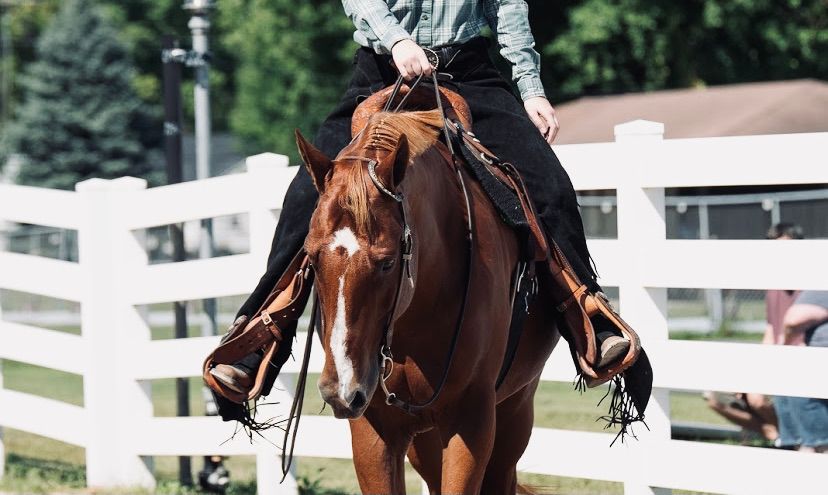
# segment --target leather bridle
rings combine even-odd
[[[404,290],[413,290],[415,286],[411,271],[411,262],[415,246],[412,230],[408,222],[405,199],[401,192],[391,190],[382,182],[376,172],[377,161],[368,157],[352,156],[341,157],[342,160],[352,159],[367,164],[368,174],[376,188],[384,195],[398,203],[403,226],[400,242],[400,274],[392,308],[383,329],[383,334],[378,355],[381,369],[380,386],[385,396],[386,404],[399,408],[411,414],[421,411],[434,403],[444,389],[453,360],[465,318],[471,284],[474,259],[474,225],[472,204],[463,176],[462,169],[454,152],[448,127],[450,121],[446,119],[440,96],[436,73],[432,73],[438,109],[443,117],[446,145],[451,155],[451,163],[464,199],[467,222],[468,257],[466,271],[466,280],[462,301],[447,355],[445,368],[437,386],[429,399],[424,402],[415,404],[398,398],[396,393],[389,390],[387,382],[393,372],[393,357],[391,349],[396,319],[400,316],[400,303]],[[399,91],[402,81],[400,76],[384,110],[389,111],[391,103]],[[423,76],[421,76],[410,86],[409,95],[418,84]],[[393,111],[399,111],[408,95],[406,95]]]

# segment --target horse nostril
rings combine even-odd
[[[360,391],[356,391],[354,396],[349,405],[350,409],[354,411],[361,409],[366,403],[366,398],[364,393]]]

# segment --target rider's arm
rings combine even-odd
[[[533,97],[545,95],[540,76],[540,55],[534,48],[535,43],[530,27],[528,17],[528,6],[524,0],[485,0],[485,11],[488,23],[497,37],[501,55],[512,64],[513,68],[512,76],[518,87],[521,98],[525,101]]]
[[[788,309],[785,314],[783,323],[785,330],[786,336],[790,336],[795,333],[806,331],[824,322],[828,321],[828,309],[819,305],[814,304],[797,302]]]
[[[411,35],[401,26],[399,21],[390,10],[386,2],[382,0],[342,0],[344,9],[358,31],[370,42],[379,42],[386,51],[390,53],[393,45],[404,39],[411,39]]]

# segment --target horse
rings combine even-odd
[[[517,487],[516,465],[529,441],[533,423],[533,398],[544,365],[560,337],[550,296],[551,278],[538,270],[537,295],[531,302],[512,364],[504,378],[498,380],[506,350],[513,303],[515,272],[521,258],[518,235],[503,222],[480,186],[455,167],[446,146],[439,138],[445,120],[441,111],[376,112],[352,142],[331,160],[296,132],[298,150],[320,196],[303,246],[315,273],[325,362],[317,387],[336,418],[349,419],[355,470],[362,493],[405,494],[404,461],[406,454],[433,494],[514,493]],[[387,329],[393,324],[393,344]]]

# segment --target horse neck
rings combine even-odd
[[[455,308],[465,286],[466,265],[469,254],[468,248],[464,198],[458,187],[456,176],[441,154],[434,147],[413,161],[406,174],[408,205],[411,217],[409,221],[415,237],[417,264],[417,282],[411,306],[423,305],[435,309],[445,308],[453,314],[450,308]],[[448,293],[457,297],[444,297]]]

